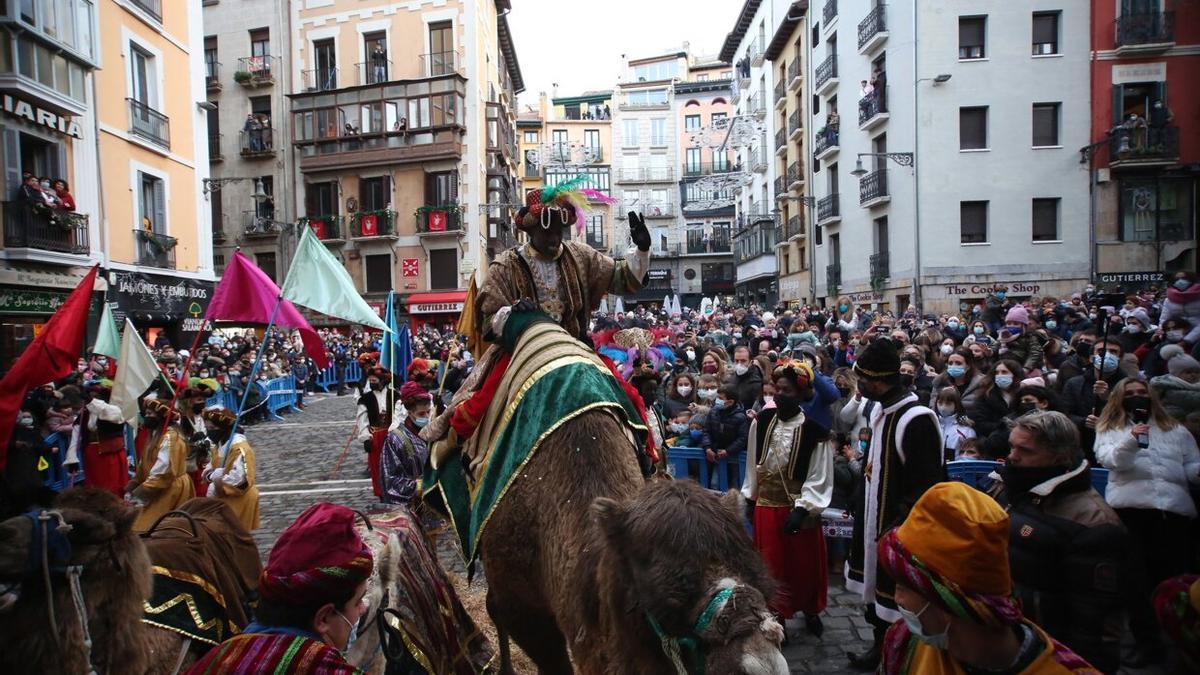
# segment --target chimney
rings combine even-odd
[[[559,86],[556,82],[552,84],[552,94],[551,99],[558,98],[558,92]]]

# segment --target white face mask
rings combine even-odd
[[[954,352],[954,345],[945,344],[941,346],[940,350],[943,355],[948,355]]]
[[[942,633],[934,635],[925,634],[919,618],[922,613],[927,610],[931,603],[927,603],[920,611],[914,613],[901,606],[896,607],[901,615],[911,634],[932,647],[945,651],[948,647],[948,625],[946,631]]]
[[[697,392],[701,399],[710,400],[715,399],[717,393],[717,389],[701,389]]]
[[[939,404],[938,409],[939,413],[944,416],[951,416],[956,413],[956,409],[954,405],[950,404]]]
[[[678,394],[682,397],[686,397],[690,395],[692,391],[692,387],[689,385],[682,386],[677,386],[676,390]]]
[[[745,375],[749,369],[749,365],[747,364],[739,363],[734,366],[735,373],[739,376]]]
[[[691,361],[695,360],[695,351],[691,349],[687,349],[689,350],[686,350],[686,355],[688,360]]]

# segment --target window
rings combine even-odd
[[[388,55],[388,48],[385,31],[374,31],[363,34],[363,45],[366,62],[364,66],[363,81],[368,84],[380,83],[389,81],[389,69],[390,63]]]
[[[874,220],[874,253],[886,253],[889,251],[889,239],[888,218],[884,216]]]
[[[1059,212],[1060,198],[1033,198],[1032,203],[1032,240],[1036,242],[1041,241],[1060,241],[1059,226]]]
[[[270,55],[270,39],[269,28],[262,28],[251,30],[249,34],[251,46],[251,57],[265,57]]]
[[[587,243],[596,247],[602,247],[604,244],[604,218],[603,214],[595,214],[586,216],[586,233]]]
[[[359,190],[359,207],[362,212],[378,211],[388,208],[391,201],[390,194],[390,179],[387,175],[360,179]]]
[[[985,57],[986,17],[959,17],[959,60],[981,59]]]
[[[157,107],[157,103],[154,90],[156,85],[155,57],[135,44],[130,42],[131,88],[130,97],[142,105],[153,109]]]
[[[710,79],[710,75],[707,73],[702,73],[697,76],[697,82],[708,82]]]
[[[962,201],[960,205],[960,242],[964,244],[975,243],[986,243],[988,239],[987,217],[988,207],[988,201]]]
[[[564,162],[571,160],[571,156],[568,138],[568,132],[565,130],[552,130],[552,150],[554,160]]]
[[[451,21],[429,23],[429,43],[430,47],[429,64],[429,76],[435,76],[446,75],[454,72],[455,67],[453,35],[453,26]]]
[[[962,107],[960,111],[960,149],[964,150],[983,149],[988,149],[987,138],[987,107]]]
[[[1192,239],[1196,214],[1195,204],[1196,184],[1193,178],[1141,178],[1120,181],[1120,206],[1121,240],[1126,241],[1183,241]]]
[[[273,176],[268,175],[257,178],[256,187],[259,183],[262,186],[263,192],[268,198],[260,202],[256,202],[256,215],[260,218],[271,220],[275,220],[275,206],[273,200]]]
[[[1058,54],[1060,12],[1037,12],[1032,15],[1032,55],[1039,56]]]
[[[666,118],[654,118],[650,120],[650,142],[651,146],[664,146],[667,144],[666,135]]]
[[[1143,82],[1139,83],[1127,83],[1113,86],[1113,121],[1114,125],[1121,123],[1131,115],[1137,115],[1149,122],[1154,110],[1152,106],[1154,101],[1161,100],[1167,107],[1167,99],[1166,82]]]
[[[539,144],[539,133],[536,131],[525,131],[523,135],[525,145],[526,144]]]
[[[449,289],[458,289],[458,270],[457,249],[434,249],[429,252],[430,288],[434,290]]]
[[[306,186],[306,215],[310,217],[332,215],[337,215],[339,211],[338,200],[338,186],[335,181],[310,184]]]
[[[1059,117],[1060,103],[1034,103],[1032,109],[1032,143],[1034,147],[1060,146],[1059,133]]]
[[[638,147],[639,143],[638,137],[639,133],[639,121],[635,119],[626,119],[622,121],[623,147]]]
[[[689,115],[685,116],[685,129],[690,132],[698,131],[701,127],[701,115]]]
[[[211,202],[211,228],[214,233],[223,233],[223,217],[221,195],[221,190],[214,190],[209,195]]]
[[[162,234],[167,234],[165,199],[165,185],[162,178],[138,171],[139,194],[138,207],[138,222],[140,230]]]
[[[597,129],[585,129],[584,134],[584,146],[598,151],[601,147],[600,138],[600,131]]]
[[[448,171],[444,172],[435,172],[427,173],[425,179],[425,204],[431,206],[437,206],[457,203],[458,196],[457,187],[458,175],[456,171]]]
[[[365,293],[380,293],[392,290],[392,253],[374,254],[364,256],[365,286]]]
[[[204,39],[204,53],[206,82],[213,83],[219,80],[218,57],[218,38],[215,36],[206,36]]]
[[[572,179],[578,176],[586,176],[588,181],[582,186],[608,194],[610,190],[610,176],[607,168],[588,168],[583,170],[573,170],[567,171],[547,169],[545,177],[545,187],[552,187]]]
[[[688,174],[699,174],[702,169],[701,167],[702,149],[698,147],[690,147],[686,149],[686,170]]]
[[[255,254],[255,264],[273,281],[277,281],[276,256],[274,252],[265,252]]]
[[[641,90],[628,92],[626,96],[626,105],[634,107],[665,106],[668,101],[667,89],[652,89],[650,90]]]
[[[674,60],[636,66],[634,67],[634,77],[636,81],[647,81],[666,80],[677,76],[678,72],[678,63]]]

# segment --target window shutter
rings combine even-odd
[[[20,134],[15,128],[3,128],[4,177],[9,196],[14,195],[20,188],[22,171],[20,163]]]
[[[1119,84],[1114,84],[1112,91],[1112,117],[1114,126],[1119,125],[1123,119],[1123,85]]]
[[[167,234],[167,229],[165,199],[165,182],[161,179],[154,179],[154,188],[154,232],[161,234]]]
[[[1057,42],[1057,14],[1037,14],[1033,16],[1033,44],[1052,43]]]

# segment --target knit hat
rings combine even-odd
[[[1004,509],[986,494],[957,481],[938,483],[926,491],[916,503],[903,524],[883,535],[878,544],[879,562],[891,577],[952,614],[982,625],[1014,625],[1021,621],[1021,613],[1014,599],[1008,558],[1009,518]]]
[[[1162,347],[1159,352],[1160,358],[1165,362],[1169,363],[1175,357],[1186,353],[1182,346],[1175,344],[1169,344]]]
[[[1023,325],[1028,325],[1028,312],[1022,305],[1016,305],[1009,310],[1004,321],[1007,323],[1017,323]]]
[[[1200,361],[1185,353],[1182,353],[1173,357],[1169,360],[1167,365],[1169,373],[1173,376],[1180,377],[1184,372],[1200,370]]]
[[[282,604],[317,605],[344,597],[370,576],[373,568],[372,553],[354,528],[356,513],[347,507],[321,502],[310,507],[286,528],[272,549],[259,580],[259,594],[265,600]]]
[[[1137,307],[1127,314],[1126,320],[1132,319],[1136,319],[1142,327],[1143,329],[1151,327],[1151,323],[1148,312],[1143,307]]]
[[[889,338],[879,338],[872,341],[863,352],[858,355],[853,367],[855,373],[861,377],[880,379],[891,377],[898,374],[900,365],[900,359],[897,347]]]

